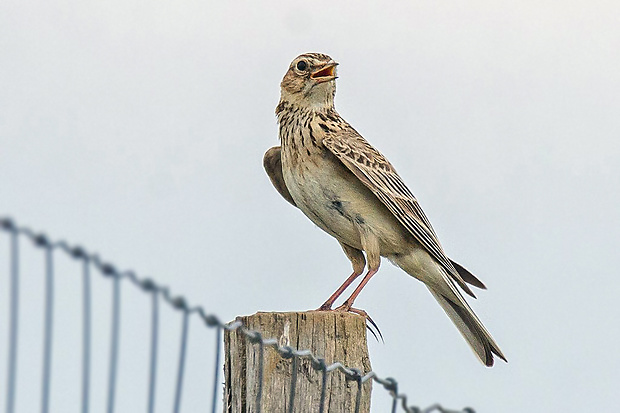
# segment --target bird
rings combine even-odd
[[[295,58],[290,64],[280,84],[280,99],[275,111],[279,128],[280,145],[270,148],[264,155],[263,166],[274,187],[286,201],[299,209],[316,225],[338,241],[353,267],[353,272],[345,281],[318,309],[327,311],[349,286],[368,268],[367,272],[349,298],[335,310],[366,313],[353,307],[354,301],[379,268],[382,256],[424,284],[457,328],[480,361],[490,368],[494,363],[494,356],[507,361],[496,342],[466,301],[459,288],[475,299],[475,295],[469,285],[486,290],[485,284],[461,265],[448,258],[429,220],[416,199],[390,162],[344,119],[337,112],[334,105],[338,64],[330,56],[320,53],[305,53]]]

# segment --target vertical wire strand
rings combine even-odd
[[[183,313],[183,322],[181,340],[177,378],[176,392],[175,397],[174,409],[174,413],[179,413],[180,409],[181,397],[183,382],[185,361],[187,342],[189,319],[189,313],[186,309]]]
[[[324,413],[325,405],[326,394],[327,380],[327,372],[326,367],[327,366],[323,365],[322,372],[322,376],[321,380],[322,382],[321,387],[321,391],[319,409],[319,413]]]
[[[296,389],[297,380],[298,360],[297,356],[293,356],[291,366],[292,371],[291,376],[291,386],[289,398],[289,402],[288,413],[293,413],[294,409],[294,405]]]
[[[118,349],[119,335],[120,301],[120,276],[114,276],[113,289],[113,301],[111,335],[110,355],[109,374],[108,388],[107,413],[113,413],[114,409],[116,377],[117,373]]]
[[[362,376],[358,375],[357,379],[358,387],[357,395],[356,396],[355,413],[359,413],[360,411],[361,404],[362,386]]]
[[[41,406],[41,413],[47,413],[49,410],[49,395],[51,384],[51,379],[50,375],[51,371],[53,323],[53,309],[54,287],[53,283],[54,279],[53,268],[53,249],[47,245],[46,250],[46,269],[45,294],[44,335],[43,362],[42,383]]]
[[[397,399],[394,395],[393,399],[391,412],[394,413],[396,413],[397,409]]]
[[[216,413],[216,409],[218,390],[218,386],[220,366],[221,346],[222,334],[222,330],[218,327],[216,330],[216,349],[214,374],[212,403],[212,407],[211,409],[212,413]]]
[[[89,409],[90,372],[90,358],[91,324],[91,296],[89,260],[84,257],[83,264],[83,319],[82,334],[83,332],[82,343],[82,398],[81,402],[82,406],[81,413],[88,413]]]
[[[157,365],[158,343],[159,312],[159,296],[157,290],[152,290],[152,308],[151,331],[150,367],[149,380],[148,407],[148,413],[153,413],[155,406],[155,393],[156,385]]]
[[[256,397],[256,401],[255,412],[257,413],[261,413],[262,397],[263,384],[264,366],[264,343],[261,339],[258,343],[259,347],[259,361],[258,384],[258,388]]]
[[[10,297],[10,319],[9,342],[7,378],[7,386],[6,413],[14,413],[17,358],[18,330],[19,291],[19,249],[18,236],[17,232],[11,232],[10,257],[11,288]]]

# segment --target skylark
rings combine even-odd
[[[336,70],[337,63],[327,55],[315,53],[302,54],[292,61],[281,83],[281,98],[276,109],[281,145],[269,149],[264,156],[264,166],[274,186],[287,201],[301,210],[312,222],[337,239],[353,266],[353,273],[319,309],[328,311],[343,292],[364,270],[368,261],[368,271],[353,293],[338,310],[351,311],[354,301],[362,289],[379,269],[381,257],[385,257],[410,275],[424,283],[466,340],[482,363],[492,367],[495,355],[507,361],[492,337],[464,299],[457,285],[468,294],[475,297],[468,284],[481,288],[486,288],[483,283],[463,267],[447,257],[435,232],[417,200],[385,157],[368,142],[336,112],[334,105]]]

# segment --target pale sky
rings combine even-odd
[[[469,1],[363,2],[143,1],[3,0],[0,10],[0,214],[97,252],[119,266],[153,278],[226,320],[258,311],[301,311],[318,307],[350,273],[350,265],[337,243],[281,198],[262,169],[262,154],[278,142],[274,110],[279,97],[279,83],[293,57],[311,51],[327,53],[340,63],[336,108],[356,129],[387,156],[419,200],[448,254],[488,284],[472,305],[510,361],[483,368],[424,286],[386,261],[356,301],[380,325],[386,344],[370,341],[371,363],[379,375],[395,377],[412,403],[424,407],[436,402],[452,408],[473,407],[479,412],[615,411],[620,380],[619,265],[620,205],[620,4],[616,1]],[[52,412],[79,410],[80,268],[58,258]],[[145,410],[149,298],[127,287],[123,291],[123,316],[117,412]],[[40,382],[42,263],[25,245],[17,411],[37,411]],[[183,412],[204,410],[211,386],[212,332],[192,321]],[[106,383],[110,284],[97,279],[95,289],[93,411],[103,411]],[[171,410],[176,370],[180,314],[164,313],[158,412]],[[0,305],[0,402],[4,406],[8,305]],[[0,302],[7,303],[7,239],[0,236]],[[374,412],[387,411],[390,402],[382,390],[374,392]]]

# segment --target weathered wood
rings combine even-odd
[[[260,312],[250,316],[237,317],[247,328],[261,332],[263,338],[276,338],[281,346],[290,346],[299,350],[309,349],[317,357],[325,359],[327,365],[339,361],[345,366],[359,369],[363,374],[371,370],[366,339],[365,318],[354,314],[331,311],[312,311],[299,313],[268,313]],[[225,372],[224,413],[256,413],[256,398],[258,387],[259,345],[253,344],[240,332],[233,331],[225,333]],[[265,347],[261,413],[288,413],[288,402],[291,388],[292,360],[283,358],[273,349]],[[309,360],[298,360],[294,413],[318,413],[321,391],[322,373],[313,369]],[[325,413],[350,413],[355,411],[358,383],[347,379],[339,370],[327,374]],[[370,409],[371,381],[362,384],[361,413],[368,413]]]

